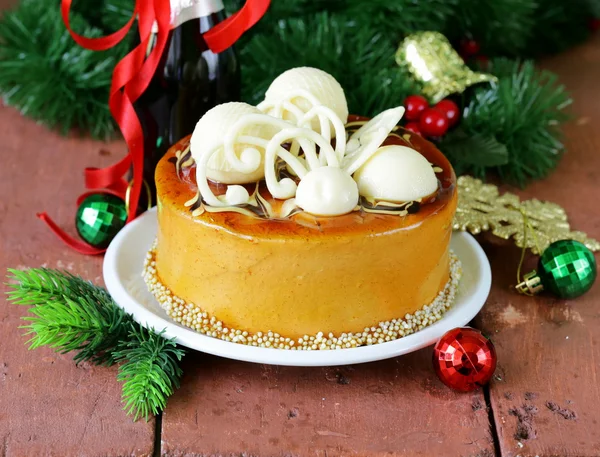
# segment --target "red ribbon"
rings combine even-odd
[[[67,29],[75,41],[81,46],[88,49],[98,51],[106,50],[116,45],[125,38],[137,16],[140,36],[140,44],[128,54],[114,68],[109,96],[109,108],[122,133],[128,148],[128,154],[120,161],[106,168],[86,168],[85,173],[85,187],[92,190],[79,197],[77,204],[90,194],[98,193],[101,188],[103,193],[110,193],[124,199],[128,185],[124,177],[130,168],[134,168],[127,223],[135,219],[143,181],[143,161],[144,155],[142,127],[133,106],[134,102],[143,94],[151,81],[167,43],[170,30],[170,0],[137,0],[132,16],[122,28],[107,36],[99,38],[89,38],[76,34],[71,28],[69,18],[72,0],[62,0],[61,9],[63,20]],[[264,15],[271,0],[247,0],[242,9],[202,35],[211,52],[220,53],[231,46]],[[99,249],[72,237],[65,232],[44,212],[37,214],[63,242],[83,254],[93,255],[103,253],[106,249]],[[149,42],[152,38],[152,28],[155,21],[158,26],[156,42],[150,54],[146,57],[146,52]]]

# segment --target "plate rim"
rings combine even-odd
[[[151,229],[153,221],[156,230],[156,206],[123,228],[113,240],[106,251],[103,263],[103,275],[106,288],[117,305],[133,316],[134,320],[144,327],[151,327],[159,331],[163,329],[165,337],[174,339],[176,343],[191,349],[231,359],[256,363],[285,366],[337,366],[371,362],[400,356],[434,344],[449,329],[445,324],[449,321],[446,314],[438,321],[413,334],[388,342],[354,348],[311,351],[290,350],[250,346],[226,341],[198,333],[171,320],[166,314],[160,316],[147,308],[132,295],[118,273],[118,262],[127,240],[140,231]],[[491,288],[491,268],[485,252],[473,236],[465,232],[453,231],[452,238],[457,237],[471,250],[478,262],[476,266],[479,279],[472,288],[468,290],[469,300],[462,308],[459,321],[450,328],[463,326],[472,320],[485,304]],[[463,260],[463,271],[466,270]],[[475,264],[469,267],[475,269]]]

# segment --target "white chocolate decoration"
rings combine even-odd
[[[199,193],[208,205],[218,207],[247,204],[251,202],[248,193],[238,185],[228,186],[225,196],[215,196],[208,183],[208,165],[215,155],[220,156],[232,173],[237,173],[243,177],[254,174],[259,167],[270,192],[275,198],[286,199],[294,197],[297,185],[291,178],[278,179],[276,168],[280,159],[300,179],[310,170],[326,165],[339,167],[340,163],[338,155],[342,157],[345,151],[345,140],[334,150],[328,140],[310,129],[297,127],[285,121],[262,113],[249,110],[242,104],[231,104],[227,105],[242,105],[241,111],[246,111],[233,124],[227,125],[223,136],[207,141],[208,147],[196,147],[192,153],[196,166],[196,179]],[[299,157],[281,146],[291,141],[299,144],[304,154],[304,158]],[[269,128],[272,133],[268,139],[260,136],[253,136],[252,133],[264,134]],[[206,134],[210,139],[210,134],[197,128],[197,131]]]
[[[274,81],[259,109],[244,103],[225,103],[210,110],[198,121],[190,142],[191,153],[196,165],[196,179],[199,195],[205,204],[214,207],[240,206],[254,204],[246,188],[240,185],[264,180],[271,195],[277,199],[286,200],[283,205],[288,209],[296,205],[309,213],[319,216],[336,216],[349,213],[356,209],[359,199],[359,187],[367,196],[392,201],[417,198],[412,195],[419,193],[427,179],[415,186],[410,179],[402,179],[402,184],[398,184],[398,178],[405,170],[397,164],[405,164],[405,156],[388,158],[381,145],[396,126],[405,111],[403,107],[392,108],[381,113],[365,124],[348,139],[344,124],[347,120],[348,111],[343,91],[335,79],[326,73],[312,68],[297,68],[284,73]],[[224,195],[215,196],[209,184],[209,179],[228,185]],[[433,171],[426,160],[413,150],[418,157],[424,160],[437,184]],[[292,177],[280,176],[281,168],[288,170]],[[426,176],[421,169],[417,168],[420,175]],[[330,145],[335,136],[335,148]],[[356,170],[356,182],[352,176]]]
[[[337,216],[349,213],[353,211],[358,203],[359,194],[357,184],[348,173],[337,167],[326,166],[315,169],[306,174],[298,185],[296,193],[296,204],[305,211],[314,215],[321,216]]]
[[[397,145],[379,147],[376,152],[354,175],[361,196],[377,200],[393,202],[405,202],[417,200],[432,194],[438,189],[438,182],[431,164],[417,151],[409,147]]]
[[[247,190],[243,186],[237,185],[229,185],[226,191],[225,198],[226,203],[233,206],[247,203],[249,199],[249,194]]]
[[[328,139],[336,135],[335,124],[333,133],[330,129],[332,122],[329,115],[322,113],[306,121],[303,116],[316,106],[323,106],[329,109],[344,125],[347,121],[348,115],[347,102],[342,88],[335,78],[329,74],[319,69],[308,67],[299,67],[288,70],[277,77],[271,84],[266,92],[264,101],[258,105],[259,109],[267,114],[289,121],[298,126],[310,128]],[[308,121],[310,125],[302,125]]]
[[[349,139],[347,145],[348,152],[343,161],[343,168],[351,175],[366,162],[377,150],[397,125],[405,112],[405,108],[401,106],[386,110],[380,113],[358,129]]]
[[[264,177],[264,149],[252,144],[242,143],[235,143],[234,150],[236,157],[244,162],[256,162],[253,170],[242,172],[227,158],[223,145],[223,140],[232,125],[248,114],[260,114],[259,109],[244,103],[233,102],[218,105],[207,112],[197,123],[190,142],[192,156],[197,163],[204,154],[211,154],[206,166],[206,175],[209,180],[227,184],[241,184],[255,182]],[[237,134],[261,139],[268,141],[276,131],[272,126],[264,123],[244,126]]]

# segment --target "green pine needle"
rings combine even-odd
[[[115,126],[107,105],[113,67],[124,54],[129,46],[126,42],[109,51],[97,52],[83,49],[72,40],[62,21],[58,4],[52,6],[38,0],[22,0],[15,10],[6,12],[0,20],[0,90],[5,104],[16,107],[24,114],[52,127],[59,127],[64,134],[75,128],[90,132],[96,138],[107,138],[114,134]],[[73,13],[71,17],[72,26],[79,33],[89,37],[99,37],[103,32],[88,25],[80,15]]]
[[[173,340],[166,340],[161,333],[157,334],[152,330],[147,330],[142,327],[132,328],[129,337],[129,341],[123,343],[113,354],[117,360],[122,362],[117,379],[123,383],[123,401],[128,414],[133,414],[136,421],[139,417],[147,418],[164,409],[168,397],[178,388],[182,372],[178,362],[183,358],[184,351],[178,348]]]
[[[538,56],[561,52],[580,42],[584,41],[591,33],[590,22],[594,16],[593,7],[588,0],[539,0],[534,23],[525,47],[530,51],[529,55]]]
[[[15,283],[10,283],[9,300],[17,304],[31,305],[30,311],[34,315],[23,318],[30,323],[24,326],[32,336],[29,342],[31,350],[44,345],[57,349],[59,353],[76,352],[74,359],[77,363],[90,360],[92,363],[112,365],[114,361],[111,351],[115,349],[120,339],[127,337],[132,320],[123,310],[115,305],[107,292],[70,274],[46,269],[32,269],[25,271],[9,270]]]
[[[344,19],[325,13],[319,13],[307,20],[295,19],[280,21],[279,26],[271,32],[255,35],[252,40],[243,47],[241,54],[244,71],[244,79],[243,96],[247,102],[255,104],[261,101],[267,88],[273,79],[286,70],[294,67],[305,66],[317,67],[333,75],[340,83],[345,91],[351,113],[372,116],[388,108],[400,105],[406,96],[418,91],[418,87],[411,78],[401,72],[394,62],[394,55],[397,44],[371,28],[358,28]]]
[[[591,12],[592,19],[593,18],[600,19],[600,0],[587,0],[587,5]]]
[[[490,170],[496,171],[504,181],[512,183],[522,187],[531,180],[543,178],[556,167],[563,151],[560,126],[569,117],[564,109],[572,102],[563,85],[557,84],[557,76],[547,71],[537,71],[532,61],[518,62],[502,59],[497,59],[492,62],[492,71],[499,79],[497,84],[481,85],[474,90],[464,111],[464,116],[461,122],[461,129],[466,132],[465,141],[469,140],[469,136],[477,135],[506,147],[508,154],[508,161],[504,164],[491,164],[485,148],[470,151],[467,158],[460,148],[466,146],[460,144],[455,135],[448,135],[440,144],[441,150],[447,154],[459,173],[469,173],[481,178]]]
[[[513,56],[522,54],[526,49],[526,44],[536,19],[535,14],[538,0],[495,0],[491,1],[469,0],[460,0],[447,27],[446,34],[451,40],[456,41],[466,37],[475,39],[481,46],[482,52],[488,56],[505,55]]]
[[[444,138],[441,147],[444,152],[453,165],[457,175],[470,174],[480,177],[485,177],[486,167],[493,167],[507,164],[509,161],[509,156],[508,151],[505,145],[500,143],[493,137],[484,137],[476,133],[469,135],[463,129],[460,128],[447,134]]]
[[[173,341],[164,339],[161,334],[146,330],[134,321],[132,317],[115,304],[107,291],[69,273],[46,269],[30,269],[25,271],[9,269],[8,298],[12,303],[29,306],[32,315],[24,318],[30,324],[23,326],[28,330],[30,349],[48,345],[61,353],[76,352],[74,359],[77,363],[88,361],[92,363],[109,365],[122,362],[118,379],[123,382],[123,398],[128,415],[132,414],[136,420],[140,417],[148,418],[164,408],[167,399],[178,386],[182,372],[178,364],[184,353],[183,349],[178,349]]]
[[[456,45],[464,38],[473,38],[480,43],[482,53],[488,56],[532,56],[559,51],[584,39],[589,35],[589,20],[600,13],[600,0],[499,0],[491,2],[472,0],[371,0],[281,0],[273,2],[267,14],[236,46],[241,55],[243,78],[243,99],[252,104],[260,103],[270,82],[283,71],[298,66],[318,67],[332,74],[344,87],[351,113],[372,116],[388,108],[400,105],[407,95],[420,92],[420,86],[394,64],[394,53],[403,35],[419,30],[436,30],[442,32]],[[22,0],[17,8],[0,18],[0,90],[6,104],[13,105],[27,115],[66,132],[74,127],[90,131],[93,136],[104,138],[114,133],[115,126],[106,104],[113,66],[132,44],[126,39],[118,48],[104,52],[87,51],[79,47],[64,30],[57,0],[48,7],[42,0]],[[545,176],[558,162],[562,149],[559,126],[566,118],[562,108],[570,101],[568,95],[551,74],[536,72],[531,63],[519,64],[496,59],[493,70],[500,78],[498,85],[482,86],[465,94],[467,106],[460,135],[451,134],[442,141],[457,170],[482,176],[492,169],[505,179],[520,185]],[[127,21],[133,8],[134,0],[76,0],[71,18],[76,32],[93,37],[113,32]],[[226,0],[227,11],[237,11],[244,0]],[[493,158],[486,161],[481,154],[492,150]],[[474,136],[465,143],[462,135]]]
[[[454,28],[455,24],[448,23],[461,0],[397,0],[393,1],[387,0],[336,0],[340,5],[338,12],[362,28],[363,26],[376,29],[385,36],[396,42],[408,34],[425,30],[444,31],[449,28]]]

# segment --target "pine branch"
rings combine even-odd
[[[384,0],[372,0],[368,1],[360,0],[338,1],[345,6],[338,10],[350,21],[355,22],[359,27],[363,26],[373,28],[396,43],[407,34],[426,30],[443,31],[456,25],[448,23],[461,0],[398,0],[394,1]]]
[[[271,32],[257,35],[243,48],[241,54],[244,71],[243,97],[247,102],[255,104],[261,101],[267,88],[273,79],[287,69],[300,66],[310,66],[319,68],[332,74],[340,83],[345,91],[351,113],[372,116],[388,108],[399,105],[407,95],[418,92],[418,86],[395,65],[394,58],[396,44],[373,29],[358,27],[338,17],[322,12],[309,19],[291,19],[280,21],[279,26]]]
[[[470,151],[468,160],[463,159],[465,153],[459,149],[467,146],[460,144],[455,135],[448,135],[440,144],[441,150],[447,154],[459,173],[469,173],[481,178],[490,170],[496,171],[503,180],[522,186],[532,179],[541,179],[556,167],[563,151],[561,139],[560,124],[569,118],[564,109],[572,102],[563,85],[557,84],[557,76],[547,71],[538,71],[530,60],[522,63],[498,58],[492,62],[492,71],[499,79],[498,84],[482,85],[474,90],[468,104],[465,108],[460,128],[466,132],[465,141],[473,134],[505,146],[508,153],[508,161],[504,164],[490,164],[485,147]]]
[[[107,105],[108,95],[113,67],[124,54],[129,45],[124,43],[109,51],[97,52],[83,49],[73,41],[62,22],[58,3],[53,7],[36,0],[22,0],[15,10],[6,12],[0,20],[0,91],[6,104],[16,107],[23,114],[42,122],[50,127],[59,127],[65,134],[75,127],[90,132],[94,137],[105,138],[114,135],[115,126]],[[89,26],[79,14],[73,13],[70,18],[75,31],[89,37],[99,37],[103,31]]]
[[[592,14],[592,18],[600,19],[600,0],[587,0],[587,6]]]
[[[74,359],[77,363],[88,361],[93,363],[110,365],[118,362],[122,362],[118,379],[123,382],[123,398],[128,414],[133,414],[135,419],[155,414],[165,406],[167,399],[178,386],[182,372],[178,364],[184,353],[183,349],[178,349],[173,341],[164,339],[161,334],[146,330],[134,321],[132,317],[117,306],[105,290],[69,273],[46,269],[30,269],[25,271],[9,269],[8,298],[12,303],[29,306],[32,316],[23,318],[30,323],[24,327],[32,337],[29,341],[31,349],[46,345],[56,349],[61,353],[76,351]]]
[[[178,363],[184,355],[184,351],[178,348],[173,340],[168,340],[164,338],[162,333],[155,333],[153,329],[147,330],[142,327],[134,327],[129,334],[129,340],[120,345],[118,350],[114,352],[116,360],[122,362],[117,379],[123,383],[123,401],[128,414],[133,414],[136,421],[139,417],[147,418],[164,409],[168,397],[179,387],[182,371]]]
[[[590,27],[590,21],[595,15],[589,0],[539,0],[535,15],[535,19],[526,47],[530,56],[537,56],[551,54],[563,51],[588,38],[591,32]]]
[[[81,296],[89,296],[101,303],[109,303],[111,299],[105,289],[100,288],[69,273],[43,268],[33,268],[28,270],[21,270],[9,269],[9,278],[15,282],[7,284],[12,290],[7,293],[9,300],[16,304],[23,305],[36,305],[66,297],[75,300]]]
[[[489,56],[503,55],[516,56],[521,55],[525,50],[527,41],[536,20],[535,15],[537,0],[498,0],[490,1],[470,0],[460,0],[455,8],[452,20],[448,22],[448,26],[445,33],[450,40],[457,41],[466,37],[472,38],[479,42],[482,47],[482,52]]]
[[[92,363],[110,365],[114,363],[112,352],[120,340],[126,337],[133,321],[121,308],[115,306],[109,295],[103,290],[70,274],[46,269],[33,269],[22,271],[10,269],[9,272],[17,283],[8,283],[12,290],[8,292],[9,300],[17,304],[32,306],[29,311],[34,315],[23,318],[30,323],[22,327],[28,330],[27,334],[32,336],[29,341],[30,349],[47,346],[57,349],[59,353],[77,352],[74,358],[75,362],[91,361]]]

